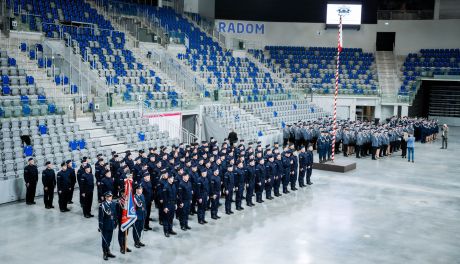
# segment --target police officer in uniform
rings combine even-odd
[[[173,222],[176,208],[177,198],[177,191],[176,186],[174,183],[174,176],[169,174],[167,182],[163,187],[162,195],[163,205],[163,228],[164,234],[167,238],[171,235],[176,235],[177,233],[173,231]]]
[[[207,222],[205,219],[205,213],[207,206],[208,201],[208,197],[210,190],[210,186],[209,181],[207,177],[207,171],[202,169],[201,173],[201,177],[200,177],[198,182],[197,183],[197,198],[198,208],[197,212],[198,220],[199,224],[206,224]]]
[[[80,190],[82,202],[82,207],[84,218],[88,218],[95,216],[91,214],[91,210],[93,198],[94,186],[94,177],[92,173],[91,172],[91,168],[88,164],[85,169],[85,173],[82,174],[80,181]]]
[[[307,163],[307,154],[305,151],[305,146],[302,146],[300,150],[299,157],[299,176],[298,180],[299,184],[300,187],[304,187],[306,186],[304,180],[305,180]]]
[[[108,260],[108,258],[116,258],[110,251],[110,244],[112,240],[113,231],[117,226],[117,218],[115,205],[112,201],[112,193],[109,191],[104,194],[105,200],[99,205],[99,213],[98,217],[99,221],[99,230],[101,233],[102,242],[103,258],[104,260]]]
[[[224,176],[223,182],[225,193],[225,213],[228,215],[232,214],[231,206],[233,197],[233,193],[235,188],[235,174],[233,171],[233,165],[229,165],[226,172]]]
[[[54,170],[50,161],[45,162],[46,168],[42,173],[42,181],[44,189],[44,200],[45,208],[48,209],[54,208],[53,203],[54,193],[54,189],[56,185],[56,175]]]
[[[214,169],[212,174],[210,178],[210,191],[211,211],[211,218],[215,220],[219,219],[218,213],[219,201],[221,193],[221,179],[219,175],[219,169],[215,168],[217,169]]]
[[[72,198],[73,199],[74,188],[77,180],[75,171],[72,165],[72,160],[67,160],[66,162],[68,169],[67,167],[68,174],[69,172],[70,186],[70,190],[68,194],[69,195],[68,200],[68,204],[73,204]]]
[[[313,146],[311,145],[308,146],[308,150],[306,153],[306,179],[307,185],[312,185],[311,179],[313,163]]]
[[[26,187],[26,204],[29,205],[36,204],[34,200],[36,191],[36,187],[38,180],[38,170],[33,158],[29,158],[28,160],[28,164],[24,169],[24,179]]]
[[[245,171],[246,173],[245,177],[246,187],[246,202],[247,206],[251,207],[255,205],[252,201],[252,197],[254,196],[255,182],[255,160],[251,157],[249,161],[249,166],[247,166]]]
[[[259,164],[256,167],[256,189],[255,187],[256,195],[256,202],[261,203],[265,202],[262,199],[263,190],[265,189],[266,173],[265,167],[264,163],[265,163],[263,158],[259,160]]]
[[[185,231],[191,229],[191,228],[188,224],[188,216],[190,213],[190,209],[193,193],[192,184],[190,180],[190,176],[186,173],[182,176],[182,179],[179,184],[178,193],[178,197],[180,213],[179,218],[181,229]]]
[[[71,189],[69,175],[67,170],[67,166],[65,162],[61,162],[61,171],[58,172],[57,177],[57,185],[58,195],[59,201],[58,199],[59,207],[61,212],[65,212],[70,211],[67,207],[69,193]]]
[[[134,196],[134,203],[136,211],[137,218],[134,224],[133,237],[135,243],[135,247],[138,248],[145,246],[146,245],[141,242],[141,237],[143,229],[145,217],[146,210],[145,209],[145,199],[143,193],[143,189],[142,184],[138,183],[136,187],[136,193]]]

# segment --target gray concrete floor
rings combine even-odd
[[[214,221],[207,217],[210,223],[204,226],[198,225],[194,216],[191,226],[193,230],[182,232],[175,220],[175,229],[180,235],[165,239],[158,223],[154,223],[154,232],[145,232],[143,238],[146,248],[135,249],[130,236],[130,246],[134,253],[121,255],[115,239],[112,248],[117,257],[109,263],[342,263],[460,263],[460,164],[458,160],[460,143],[460,128],[451,128],[449,150],[440,150],[440,140],[430,144],[416,144],[414,165],[397,156],[375,161],[369,159],[357,160],[358,169],[344,174],[313,171],[313,186],[241,211],[229,217],[221,213],[222,219]],[[62,214],[57,209],[45,211],[40,198],[35,206],[26,206],[23,202],[0,206],[1,217],[0,254],[1,263],[103,263],[96,218],[86,219],[82,217],[80,208],[74,204],[70,213]]]

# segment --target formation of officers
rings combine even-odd
[[[263,203],[264,199],[271,200],[289,192],[298,190],[296,186],[305,187],[312,184],[311,180],[313,160],[313,146],[301,146],[297,152],[293,144],[286,144],[283,149],[276,141],[273,145],[247,144],[242,140],[236,144],[231,144],[226,139],[220,146],[212,137],[210,142],[203,141],[199,144],[173,146],[169,151],[167,147],[150,148],[148,153],[139,149],[137,158],[128,150],[123,158],[114,153],[107,164],[100,154],[96,164],[94,176],[88,159],[83,158],[76,173],[70,160],[61,164],[61,168],[55,179],[52,164],[48,162],[42,178],[45,190],[45,208],[52,208],[54,187],[57,185],[60,212],[68,211],[67,204],[71,203],[74,186],[78,181],[80,196],[80,204],[85,218],[94,217],[91,213],[94,189],[99,203],[99,230],[101,234],[104,260],[115,256],[109,251],[113,230],[118,226],[118,241],[120,245],[120,251],[124,254],[131,251],[126,245],[126,233],[121,231],[121,221],[123,208],[125,204],[124,189],[125,179],[132,178],[135,187],[134,204],[136,208],[137,220],[130,228],[136,249],[145,246],[141,240],[143,231],[153,230],[150,226],[152,206],[158,209],[158,219],[165,236],[176,235],[173,226],[174,219],[178,218],[182,231],[190,230],[189,216],[196,214],[198,223],[202,225],[207,224],[207,211],[212,219],[218,220],[221,205],[220,198],[224,198],[223,205],[225,213],[229,215],[234,214],[233,210],[244,210],[243,204],[251,208],[256,203]],[[28,166],[30,170],[37,169],[32,158]],[[117,202],[112,202],[112,197],[119,198]]]
[[[406,143],[407,135],[414,135],[416,139],[424,143],[435,139],[439,129],[437,121],[420,118],[409,118],[405,117],[401,118],[394,117],[387,120],[388,122],[384,124],[377,124],[365,121],[359,121],[341,120],[337,121],[336,139],[334,149],[336,154],[341,153],[345,156],[349,156],[355,154],[357,159],[371,155],[373,160],[389,155],[402,149],[402,157],[406,156]],[[322,163],[331,160],[333,135],[333,121],[330,117],[329,119],[319,119],[313,122],[298,122],[291,126],[288,126],[283,129],[283,136],[284,144],[293,143],[296,149],[306,145],[312,144],[317,150],[319,157],[319,162]]]

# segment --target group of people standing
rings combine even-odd
[[[406,158],[407,152],[409,152],[409,159],[413,160],[413,142],[420,140],[422,143],[429,142],[435,139],[439,130],[437,121],[422,118],[392,117],[386,123],[382,124],[365,121],[338,120],[337,123],[336,135],[334,148],[335,154],[343,153],[344,156],[354,155],[358,158],[370,156],[375,160],[402,150],[401,157]],[[330,117],[325,119],[319,119],[315,121],[299,122],[286,126],[283,130],[283,136],[284,144],[290,143],[294,143],[296,149],[306,145],[312,144],[317,150],[319,157],[319,162],[322,163],[331,160],[333,148],[333,121]]]
[[[211,219],[216,220],[220,218],[219,211],[222,206],[226,215],[234,214],[234,209],[239,211],[244,210],[243,203],[248,207],[255,206],[254,202],[263,203],[264,199],[271,200],[298,188],[313,184],[311,180],[313,161],[313,146],[301,146],[297,152],[293,144],[288,144],[283,148],[276,142],[272,145],[261,146],[261,142],[245,144],[244,140],[231,143],[226,138],[220,146],[212,137],[209,142],[205,141],[188,145],[180,144],[179,146],[152,148],[147,152],[139,149],[137,158],[128,150],[123,158],[112,152],[112,158],[107,162],[98,154],[98,162],[94,165],[95,175],[88,159],[82,158],[80,167],[76,171],[72,166],[72,161],[63,162],[54,183],[52,163],[47,163],[47,168],[42,175],[49,175],[50,185],[44,185],[51,198],[45,198],[45,207],[52,208],[52,194],[57,183],[60,208],[62,212],[68,211],[67,204],[71,203],[72,193],[76,181],[79,185],[80,201],[84,217],[89,218],[95,216],[90,213],[95,189],[99,203],[99,229],[101,233],[103,254],[104,259],[115,257],[110,251],[113,230],[118,227],[118,238],[121,253],[131,252],[126,243],[126,231],[121,231],[122,212],[128,198],[124,194],[125,180],[131,179],[135,190],[133,199],[137,217],[135,222],[129,229],[133,232],[134,247],[139,248],[145,246],[141,240],[143,231],[153,230],[149,225],[153,220],[150,212],[156,207],[158,211],[158,220],[166,237],[177,234],[173,228],[174,219],[178,218],[180,227],[184,231],[190,230],[189,216],[196,214],[198,223],[204,225],[208,223],[206,215],[209,210]],[[31,159],[27,173],[36,169]],[[113,202],[112,198],[118,198],[118,202]]]

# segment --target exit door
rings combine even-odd
[[[393,51],[394,46],[395,42],[395,32],[377,32],[376,49],[378,51]]]

